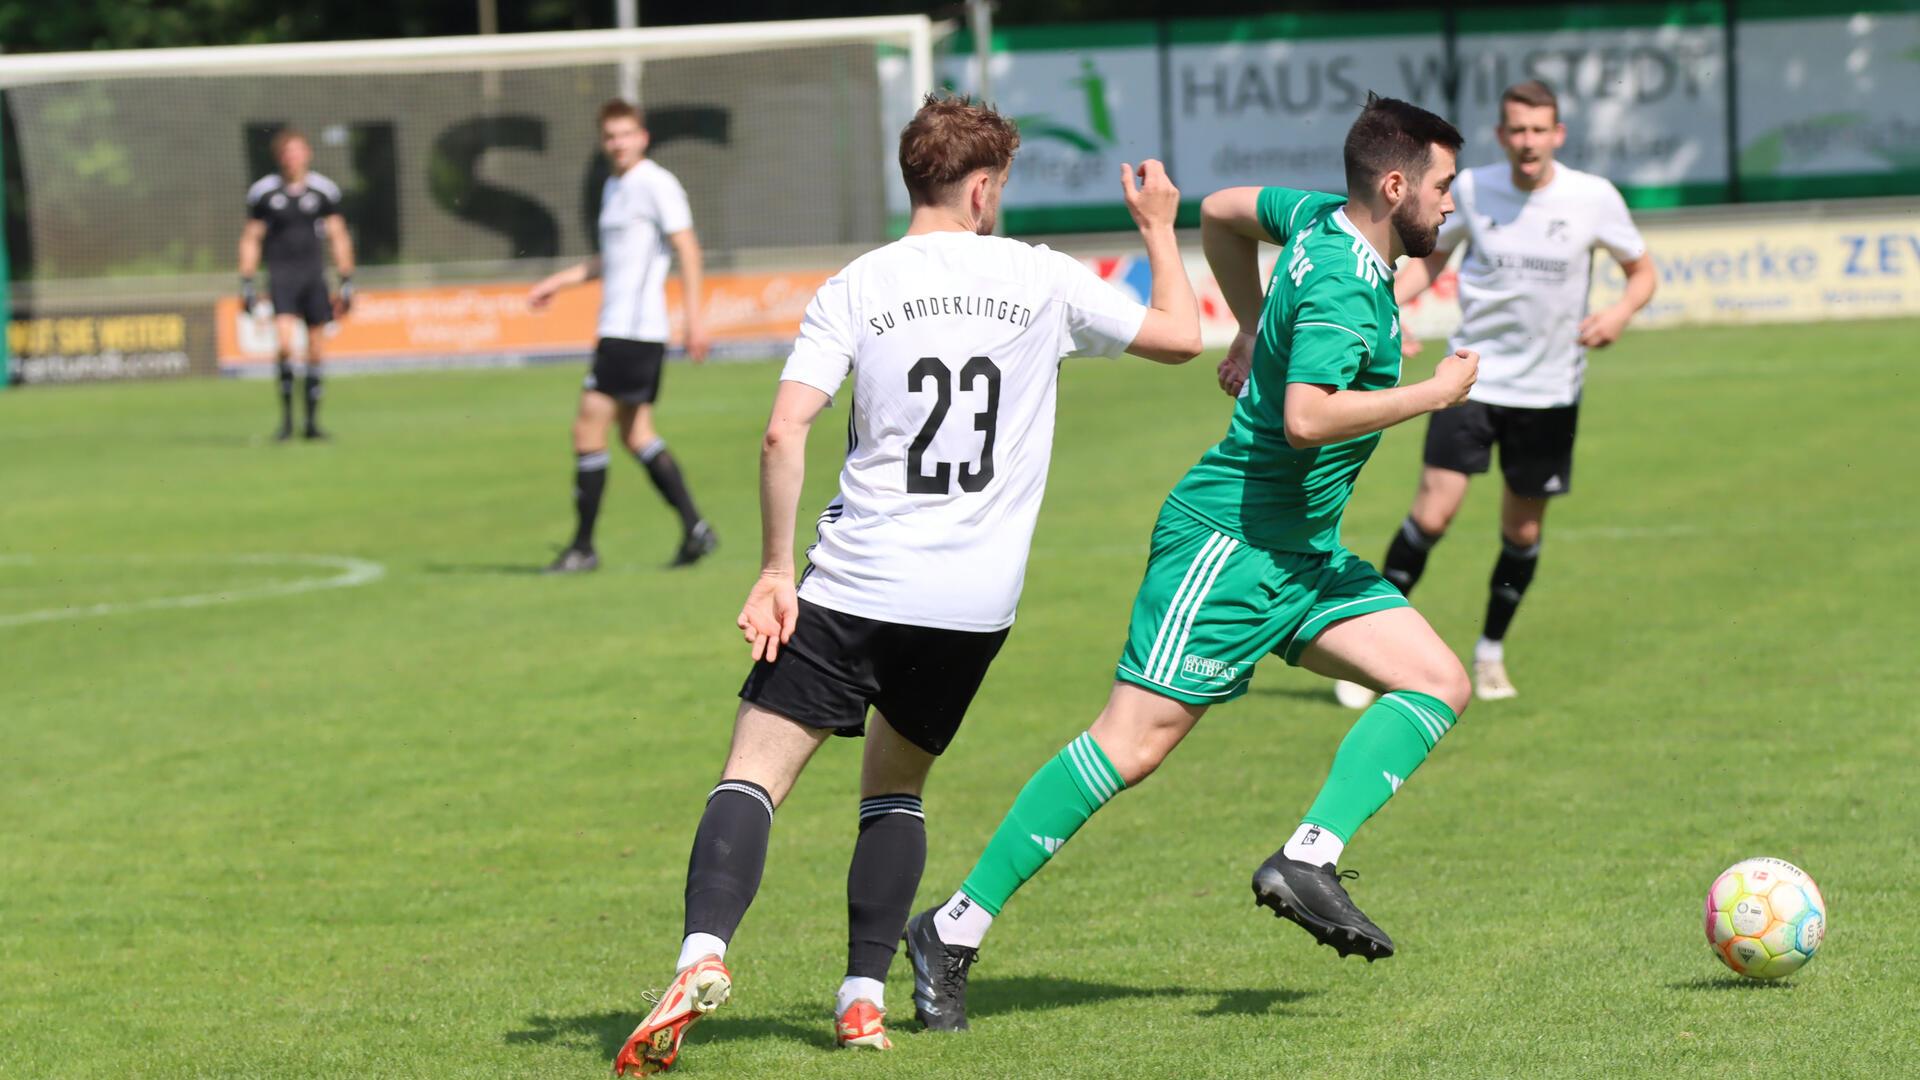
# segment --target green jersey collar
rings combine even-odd
[[[1353,236],[1358,243],[1357,251],[1363,249],[1380,271],[1384,280],[1393,280],[1395,270],[1380,255],[1370,242],[1360,234],[1345,213],[1344,207],[1340,207],[1331,216],[1331,220],[1336,227]]]

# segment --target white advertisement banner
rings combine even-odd
[[[1920,171],[1920,12],[1741,21],[1738,25],[1738,167],[1743,182],[1843,174],[1883,174]]]
[[[1271,184],[1336,192],[1345,190],[1342,148],[1347,130],[1371,90],[1393,97],[1416,93],[1407,86],[1439,62],[1440,38],[1436,35],[1252,41],[1177,42],[1170,47],[1169,79],[1175,179],[1194,199],[1224,187]],[[1443,108],[1436,83],[1430,107]]]
[[[1504,33],[1462,33],[1458,45],[1461,74],[1459,121],[1467,141],[1463,158],[1472,165],[1502,159],[1494,133],[1499,98],[1505,87],[1526,79],[1540,79],[1556,90],[1569,139],[1557,156],[1572,167],[1605,176],[1623,188],[1669,188],[1684,185],[1725,185],[1727,161],[1724,31],[1719,25],[1666,25]]]

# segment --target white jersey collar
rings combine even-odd
[[[1385,277],[1390,280],[1394,275],[1394,269],[1380,255],[1370,242],[1359,233],[1346,214],[1343,206],[1337,209],[1330,218],[1336,227],[1353,236]]]

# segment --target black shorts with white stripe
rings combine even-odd
[[[864,736],[867,711],[875,708],[896,732],[929,754],[940,755],[951,742],[971,702],[1010,630],[972,632],[884,622],[828,609],[802,600],[792,640],[781,646],[777,661],[757,661],[740,691],[741,699],[807,726],[846,736]]]

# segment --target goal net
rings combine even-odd
[[[231,276],[248,185],[275,169],[268,146],[275,132],[290,125],[307,133],[315,152],[313,168],[339,184],[361,264],[392,280],[426,283],[497,272],[513,261],[576,258],[592,252],[603,166],[595,112],[609,97],[630,96],[646,111],[655,157],[686,185],[704,244],[720,265],[778,258],[781,251],[872,243],[885,238],[893,184],[892,139],[932,80],[931,22],[919,16],[614,31],[0,57],[8,195],[8,251],[16,280],[106,287],[109,278],[156,287],[205,275]]]

